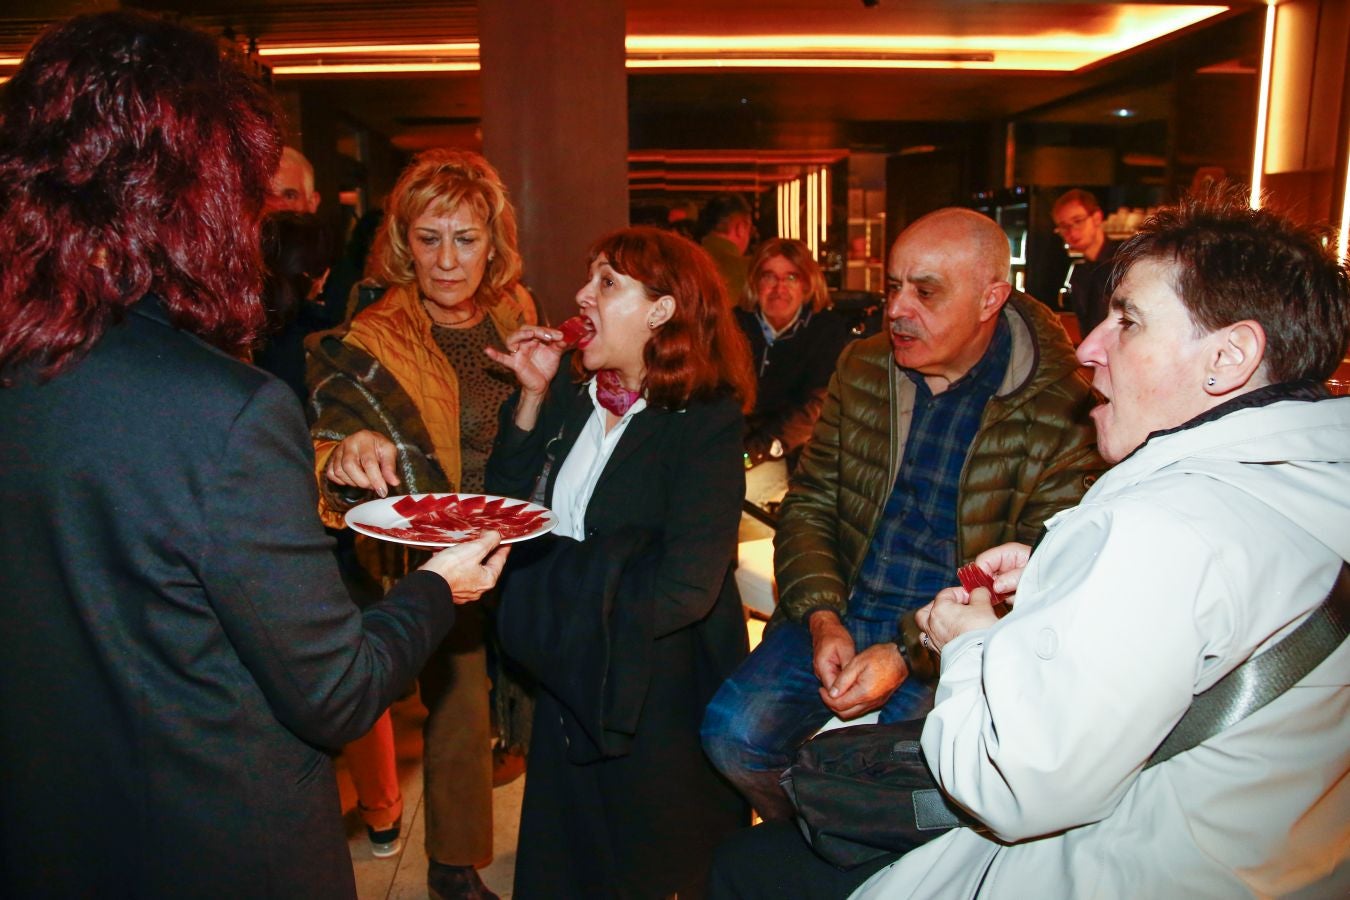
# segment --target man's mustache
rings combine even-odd
[[[890,322],[889,330],[893,335],[917,338],[922,338],[924,335],[919,329],[900,320]]]

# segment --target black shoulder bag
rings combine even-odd
[[[981,828],[980,824],[945,796],[930,773],[919,742],[924,719],[881,725],[866,725],[835,729],[813,738],[799,749],[794,763],[784,774],[780,782],[797,809],[799,824],[808,842],[821,857],[840,867],[854,867],[886,855],[901,854],[956,827]],[[1207,690],[1195,696],[1190,707],[1146,764],[1146,769],[1194,747],[1270,702],[1313,670],[1350,634],[1350,564],[1344,564],[1325,602],[1296,629],[1271,648],[1239,665]]]

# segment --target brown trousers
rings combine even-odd
[[[490,863],[493,855],[492,772],[489,690],[484,641],[485,613],[478,601],[458,607],[456,622],[440,647],[432,655],[421,673],[418,686],[429,714],[424,725],[424,801],[426,813],[426,850],[429,860],[446,865],[482,867]]]

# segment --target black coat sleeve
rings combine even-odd
[[[259,685],[278,720],[303,739],[319,746],[337,747],[364,734],[419,669],[454,620],[454,609],[448,585],[435,573],[417,571],[403,580],[383,601],[361,613],[343,586],[326,536],[315,513],[317,496],[312,470],[314,452],[293,396],[280,381],[267,381],[247,401],[233,423],[208,492],[202,501],[205,550],[199,564],[206,596],[242,662]]]
[[[662,532],[662,560],[654,585],[654,625],[657,638],[705,618],[718,599],[737,552],[737,537],[745,488],[742,454],[743,417],[736,403],[729,397],[711,403],[692,405],[688,411],[675,414],[681,439],[664,449],[662,474],[668,481],[664,528]]]

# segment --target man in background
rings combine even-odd
[[[1049,516],[1076,503],[1103,467],[1087,415],[1091,392],[1062,328],[1047,306],[1010,290],[1010,242],[996,222],[971,210],[946,208],[922,217],[903,232],[890,252],[887,269],[886,332],[848,344],[839,359],[820,415],[783,501],[774,545],[779,605],[761,643],[722,686],[705,711],[703,745],[714,765],[738,787],[766,821],[791,819],[794,810],[778,781],[799,746],[834,715],[846,721],[878,709],[882,723],[922,717],[932,707],[933,660],[921,646],[914,613],[954,579],[957,568],[988,548],[1011,539],[1032,542]]]
[[[1112,262],[1119,244],[1106,236],[1101,208],[1095,196],[1086,190],[1072,189],[1060,196],[1052,208],[1055,231],[1064,241],[1067,248],[1076,258],[1071,260],[1063,287],[1080,327],[1080,334],[1084,337],[1105,318],[1108,298],[1106,288]]]
[[[314,170],[307,158],[297,150],[288,146],[283,149],[279,166],[272,179],[265,207],[270,212],[285,210],[302,213],[315,213],[322,197],[314,188]]]
[[[733,304],[748,308],[751,302],[746,293],[746,289],[749,261],[745,254],[749,246],[753,229],[751,207],[740,194],[727,193],[714,198],[706,204],[699,218],[702,245],[712,258],[722,276]]]

